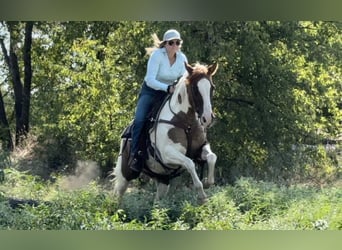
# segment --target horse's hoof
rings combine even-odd
[[[213,184],[209,183],[207,178],[205,178],[202,180],[203,188],[206,189],[210,188]]]
[[[205,198],[199,198],[198,200],[198,204],[201,205],[205,204],[207,201],[208,200],[206,196]]]

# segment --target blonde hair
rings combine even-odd
[[[153,51],[157,50],[156,49],[164,47],[166,42],[164,41],[160,41],[160,40],[155,32],[151,37],[152,37],[153,41],[153,46],[151,47],[145,48],[146,52],[146,55],[151,55]]]
[[[153,40],[153,46],[151,47],[145,48],[146,54],[148,56],[150,56],[154,50],[155,51],[157,49],[165,47],[165,46],[167,42],[168,41],[160,41],[160,40],[157,35],[156,33],[152,34],[151,36]],[[181,43],[179,47],[180,50],[182,43],[182,39],[181,41],[180,39]]]

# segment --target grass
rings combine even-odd
[[[157,204],[153,204],[155,188],[151,183],[147,183],[144,188],[132,188],[124,197],[120,204],[111,194],[111,190],[102,186],[95,180],[75,189],[64,189],[65,176],[55,176],[53,181],[43,180],[28,173],[11,168],[5,168],[5,179],[0,184],[0,229],[77,230],[205,230],[209,229],[222,230],[249,229],[268,230],[338,230],[342,229],[342,189],[340,184],[319,188],[302,185],[286,187],[277,185],[273,183],[257,181],[250,178],[240,178],[233,186],[216,186],[206,190],[210,197],[207,203],[203,205],[198,205],[195,198],[195,192],[189,188],[180,186],[165,199]],[[39,203],[33,206],[28,204],[20,205],[14,208],[9,204],[10,199],[23,200],[34,200]]]

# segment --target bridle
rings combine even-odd
[[[197,95],[199,95],[199,90],[198,92],[196,88],[199,81],[199,80],[195,83],[197,84],[191,83],[188,84],[190,90],[190,94],[188,96],[192,97],[189,99],[190,105],[194,110],[196,114],[197,112],[197,118],[202,126],[204,126],[200,118],[202,116],[203,112],[203,103],[194,97]],[[212,102],[213,92],[215,88],[215,86],[210,78],[206,76],[202,77],[198,79],[206,78],[209,81],[210,85],[210,102]],[[174,94],[170,94],[168,99],[168,103],[169,109],[174,116],[178,118],[178,114],[173,111],[171,106],[171,102],[173,95]],[[215,117],[213,113],[212,115],[213,119]],[[158,120],[163,122],[166,120]],[[178,82],[177,83],[173,85],[176,86]]]
[[[195,89],[197,86],[197,84],[190,84],[191,99],[193,99],[190,102],[195,111],[198,115],[198,117],[197,117],[201,125],[204,126],[204,125],[202,122],[201,117],[203,113],[203,103],[197,99],[196,100],[195,96],[199,95],[199,91],[196,89]],[[210,77],[209,77],[205,75],[198,80],[197,83],[202,79],[204,78],[208,80],[210,84],[210,94],[209,99],[210,97],[210,103],[212,102],[213,92],[215,88],[215,87]],[[211,115],[214,117],[214,114]],[[209,123],[208,127],[210,125]]]

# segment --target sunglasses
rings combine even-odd
[[[175,45],[173,44],[175,43],[178,47],[181,43],[181,41],[179,40],[175,40],[177,41],[170,40],[172,41],[168,41],[168,45],[171,46]]]

